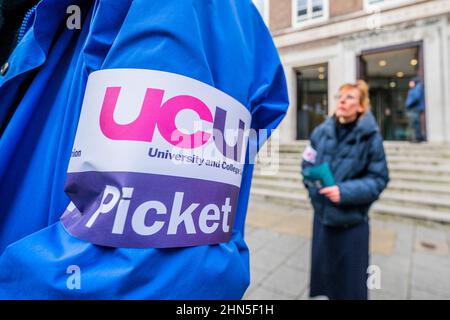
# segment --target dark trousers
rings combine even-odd
[[[410,120],[410,125],[413,130],[414,136],[413,141],[424,141],[425,139],[422,128],[422,123],[421,119],[422,117],[423,111],[417,111],[413,110],[408,112],[409,122]]]

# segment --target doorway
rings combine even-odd
[[[328,114],[328,64],[320,64],[318,65],[308,66],[297,69],[297,140],[307,140],[314,129],[325,120]]]
[[[371,109],[376,119],[382,135],[385,140],[401,141],[410,140],[413,135],[413,131],[409,124],[409,121],[405,104],[409,89],[409,82],[413,79],[419,79],[423,82],[423,57],[422,42],[417,42],[393,47],[371,50],[363,52],[359,57],[358,62],[358,77],[367,81],[370,88]],[[425,119],[422,118],[422,123],[424,127]]]

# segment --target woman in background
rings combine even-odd
[[[389,176],[382,139],[374,117],[369,110],[369,96],[367,84],[362,80],[354,84],[345,84],[341,86],[338,94],[335,114],[314,130],[311,136],[310,144],[303,156],[302,168],[328,163],[334,177],[335,186],[320,188],[313,186],[307,186],[314,211],[314,219],[311,264],[310,297],[325,296],[331,299],[367,299],[367,270],[369,263],[369,221],[368,214],[370,206],[377,200],[389,181]]]

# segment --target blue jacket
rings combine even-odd
[[[331,117],[315,129],[311,135],[311,146],[317,153],[314,165],[325,163],[329,164],[336,183],[340,190],[341,201],[337,204],[333,203],[327,198],[319,193],[319,189],[312,187],[308,187],[309,194],[315,213],[322,224],[329,226],[341,226],[357,224],[368,219],[368,212],[372,203],[377,200],[389,181],[389,176],[382,139],[372,113],[368,112],[360,118],[351,132],[339,142],[336,136],[336,117]],[[305,160],[301,163],[303,168],[313,165]]]
[[[253,169],[253,165],[246,163],[244,167],[231,239],[216,245],[203,245],[169,249],[112,247],[97,245],[73,236],[62,225],[60,218],[71,200],[63,189],[82,107],[88,77],[96,71],[112,69],[137,69],[161,71],[199,81],[232,97],[247,109],[251,116],[251,128],[274,130],[285,115],[288,105],[287,93],[283,69],[269,32],[250,0],[153,0],[41,0],[38,5],[26,33],[9,58],[9,70],[0,79],[0,123],[5,128],[0,141],[0,299],[237,299],[241,298],[249,284],[249,254],[244,238],[244,227]],[[71,16],[65,12],[69,5],[79,5],[82,15],[81,30],[66,28],[66,20]],[[255,142],[259,148],[263,140]]]
[[[405,103],[407,109],[412,110],[419,112],[421,112],[425,110],[425,100],[424,87],[422,83],[418,81],[415,87],[410,89],[408,92],[407,98]]]

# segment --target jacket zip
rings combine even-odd
[[[37,5],[37,4],[32,7],[32,8],[28,10],[24,17],[18,33],[17,42],[17,44],[16,45],[20,43],[21,39],[22,40],[29,28],[29,26],[31,19],[35,12]]]

